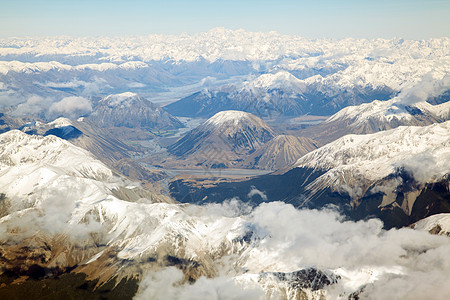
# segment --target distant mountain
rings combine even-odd
[[[297,116],[305,114],[329,115],[349,105],[356,105],[377,99],[386,100],[395,95],[394,91],[386,87],[357,87],[353,86],[347,87],[342,87],[338,84],[326,87],[322,86],[326,82],[315,77],[307,80],[300,80],[287,71],[279,71],[275,73],[264,74],[253,79],[234,86],[227,85],[216,89],[198,92],[168,105],[164,108],[173,115],[187,117],[208,117],[219,111],[229,109],[240,110],[252,113],[259,116]]]
[[[392,129],[401,126],[424,126],[446,121],[450,119],[450,102],[434,105],[424,101],[409,105],[398,99],[396,98],[387,101],[380,101],[376,100],[370,103],[362,104],[358,106],[351,106],[344,108],[319,125],[313,126],[301,131],[301,133],[323,143],[327,143],[347,134],[367,134]]]
[[[173,197],[188,202],[220,202],[225,199],[238,196],[241,200],[257,203],[264,201],[284,201],[300,207],[320,208],[330,204],[337,205],[345,214],[354,219],[363,219],[370,216],[376,216],[384,221],[386,227],[405,226],[430,215],[443,212],[450,212],[450,193],[449,189],[450,167],[450,121],[422,127],[404,126],[391,130],[365,135],[347,135],[305,155],[298,160],[289,172],[279,175],[266,175],[243,182],[218,183],[215,187],[198,190],[184,185],[182,181],[176,181],[171,185]],[[265,197],[250,197],[250,191],[255,188],[264,193]]]
[[[292,136],[290,135],[278,135],[245,158],[241,166],[245,168],[255,168],[273,170],[277,170],[285,168],[296,162],[301,157],[307,153],[319,148],[318,143],[308,138]]]
[[[196,161],[196,165],[204,165],[216,167],[223,167],[230,166],[241,160],[243,156],[251,153],[258,149],[265,143],[275,137],[273,130],[261,119],[249,113],[238,111],[223,111],[216,114],[212,117],[196,128],[192,130],[174,144],[168,147],[168,152],[173,155],[181,159],[188,159],[192,161]]]
[[[170,130],[184,127],[182,123],[176,118],[172,116],[163,109],[149,101],[133,93],[127,92],[122,94],[110,95],[100,100],[94,107],[89,119],[101,127],[115,127],[138,128],[144,128],[150,130]]]

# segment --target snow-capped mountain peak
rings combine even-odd
[[[64,117],[60,117],[54,120],[46,124],[50,126],[50,127],[57,128],[68,126],[72,126],[73,124],[70,120],[70,119]]]
[[[229,110],[227,111],[222,111],[216,114],[210,118],[205,122],[205,125],[210,124],[216,126],[233,125],[237,125],[244,120],[255,119],[253,115],[249,113],[241,111]]]
[[[109,105],[113,107],[124,104],[125,105],[129,105],[131,100],[135,100],[138,96],[136,93],[128,92],[123,92],[125,93],[109,95],[102,100],[103,101],[107,102],[108,104]]]
[[[360,196],[373,183],[386,177],[400,169],[406,169],[419,182],[425,183],[437,181],[450,172],[450,121],[426,126],[402,126],[395,129],[364,135],[347,135],[316,150],[304,156],[298,160],[295,166],[315,169],[325,173],[314,181],[310,188],[329,186],[338,191],[343,187],[354,192],[356,196]]]
[[[105,165],[96,159],[87,151],[77,147],[64,140],[52,135],[47,136],[29,135],[17,130],[12,130],[0,135],[0,143],[2,151],[0,153],[0,172],[2,172],[2,180],[5,185],[3,192],[10,196],[15,195],[26,195],[30,189],[35,189],[37,185],[43,188],[51,179],[60,178],[64,174],[71,176],[78,177],[88,178],[107,182],[112,180],[117,181],[113,172]],[[19,174],[28,174],[33,172],[41,174],[41,177],[30,177]]]
[[[261,119],[250,113],[239,111],[224,111],[217,113],[202,124],[189,132],[185,136],[169,147],[169,152],[177,156],[181,156],[185,157],[195,155],[203,152],[202,156],[220,153],[221,158],[229,164],[238,155],[242,154],[241,152],[247,153],[256,149],[275,136],[274,131]],[[202,160],[208,159],[210,157],[204,157]],[[229,159],[227,160],[227,154]]]
[[[141,127],[155,129],[171,129],[184,127],[183,125],[179,120],[172,116],[159,106],[142,97],[137,94],[129,92],[126,92],[121,94],[110,95],[100,100],[94,108],[93,111],[89,117],[92,121],[101,127],[125,127],[132,128]]]
[[[286,91],[290,91],[301,92],[305,91],[306,87],[305,83],[301,80],[300,80],[290,73],[286,71],[280,71],[273,74],[265,74],[261,75],[249,83],[249,86],[252,88],[269,90],[270,89],[280,89]]]
[[[341,110],[326,120],[324,124],[335,122],[345,122],[350,124],[346,125],[355,128],[360,127],[367,122],[377,126],[382,127],[390,124],[392,128],[401,125],[428,125],[431,123],[448,120],[450,112],[450,101],[439,105],[433,105],[424,101],[409,105],[404,103],[397,97],[387,101],[382,101],[376,100],[369,103],[365,103],[357,106],[349,106]]]

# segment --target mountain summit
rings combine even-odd
[[[181,158],[193,158],[197,159],[199,164],[208,164],[216,160],[225,165],[227,165],[241,156],[253,152],[275,136],[273,130],[261,119],[249,113],[238,111],[223,111],[216,114],[198,127],[189,132],[174,144],[168,148],[170,153]]]
[[[101,127],[116,127],[139,128],[145,128],[155,130],[163,130],[174,129],[183,127],[183,124],[179,120],[168,113],[165,110],[144,98],[134,93],[128,92],[120,94],[110,95],[100,100],[94,109],[90,117],[92,121]]]

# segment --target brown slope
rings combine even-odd
[[[272,170],[278,170],[286,167],[296,162],[301,157],[307,153],[319,147],[318,143],[309,138],[303,137],[298,137],[290,135],[279,135],[248,156],[242,164],[242,167],[247,168],[252,168]]]
[[[227,167],[234,166],[241,161],[247,155],[258,149],[268,141],[275,137],[274,131],[261,119],[249,113],[238,111],[223,111],[218,113],[196,128],[192,130],[174,144],[168,148],[168,152],[179,160],[189,161],[195,165],[218,167]]]

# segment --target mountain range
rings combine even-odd
[[[450,71],[448,61],[448,38],[433,39],[426,41],[414,41],[398,39],[384,40],[345,39],[335,41],[305,38],[268,33],[255,33],[236,30],[217,29],[203,34],[174,36],[150,36],[125,39],[107,38],[94,39],[61,37],[49,39],[3,39],[0,43],[0,96],[6,97],[2,107],[12,107],[16,115],[26,115],[31,112],[49,121],[59,116],[67,117],[76,112],[74,104],[65,106],[60,115],[48,114],[49,109],[67,97],[81,97],[94,101],[112,94],[134,92],[153,102],[164,104],[176,102],[167,107],[170,113],[181,116],[198,116],[209,117],[222,110],[243,110],[260,116],[281,114],[289,116],[307,113],[331,114],[348,105],[355,105],[376,100],[387,100],[401,92],[414,89],[420,93],[425,91],[429,98],[435,99],[449,88],[447,75]],[[88,106],[81,112],[77,117],[90,111]]]
[[[232,109],[246,111],[262,117],[291,116],[297,116],[306,114],[321,115],[329,115],[349,105],[356,105],[377,99],[388,100],[397,93],[388,87],[379,87],[375,88],[371,86],[363,87],[358,86],[344,87],[337,86],[323,87],[323,82],[317,78],[299,79],[287,71],[279,71],[275,73],[263,74],[251,80],[244,82],[240,85],[236,86],[225,85],[216,89],[197,92],[178,101],[168,105],[164,108],[173,115],[185,117],[208,117],[220,111]]]
[[[300,131],[300,134],[310,137],[324,143],[330,142],[347,134],[367,134],[392,129],[401,126],[424,126],[449,120],[450,112],[450,102],[446,102],[438,105],[432,105],[427,102],[423,101],[411,104],[405,103],[401,99],[395,98],[387,101],[375,101],[357,106],[350,106],[343,109],[330,117],[324,122],[315,126]]]
[[[450,233],[450,39],[445,37],[426,40],[382,39],[310,39],[273,32],[261,33],[219,28],[203,33],[195,34],[84,38],[86,37],[0,38],[0,299],[288,299],[449,299]]]
[[[197,189],[176,181],[171,184],[172,194],[177,200],[188,202],[221,202],[228,198],[238,197],[242,200],[257,204],[266,201],[282,201],[293,204],[297,207],[320,208],[330,204],[336,205],[351,218],[356,220],[372,215],[379,217],[387,227],[408,225],[432,214],[448,211],[449,205],[449,191],[448,187],[449,173],[449,121],[421,127],[415,126],[405,126],[372,134],[360,135],[346,135],[301,157],[290,169],[241,182],[220,183],[213,187]],[[251,189],[261,191],[253,196]]]
[[[16,129],[0,135],[0,165],[1,179],[6,185],[0,187],[3,215],[0,221],[2,240],[2,279],[8,283],[0,287],[0,295],[13,297],[29,295],[62,297],[66,293],[83,297],[112,297],[129,296],[161,298],[158,287],[177,298],[195,294],[207,287],[214,289],[219,286],[239,297],[255,298],[267,296],[307,299],[343,296],[367,295],[367,291],[381,287],[377,282],[395,275],[403,285],[405,280],[420,280],[422,277],[404,275],[420,271],[423,260],[427,260],[423,251],[445,252],[449,241],[426,234],[432,224],[446,224],[443,217],[424,220],[416,224],[416,231],[404,229],[409,239],[398,240],[399,231],[381,231],[381,222],[374,220],[356,223],[340,222],[337,212],[297,210],[290,205],[279,202],[264,204],[253,210],[235,200],[224,202],[220,205],[199,206],[178,204],[168,197],[148,192],[117,174],[86,151],[56,136],[28,135]],[[438,133],[447,123],[424,129],[424,134]],[[319,229],[328,224],[335,232],[331,235]],[[403,272],[388,266],[398,260]],[[404,257],[405,250],[422,252],[416,255]],[[362,252],[348,262],[348,257],[355,250]],[[313,251],[319,242],[325,248],[321,252]],[[373,247],[378,250],[369,257],[365,252]],[[288,223],[296,229],[286,233],[285,228]],[[367,242],[368,233],[379,236]],[[397,292],[408,295],[408,289],[402,288]],[[366,267],[375,260],[382,265]],[[392,258],[387,258],[385,253],[390,249]],[[444,273],[446,268],[438,267],[436,271]],[[221,272],[227,273],[227,279],[220,277]],[[341,237],[348,241],[340,245]],[[340,255],[332,257],[332,253],[337,251]],[[138,281],[143,283],[138,290]]]

